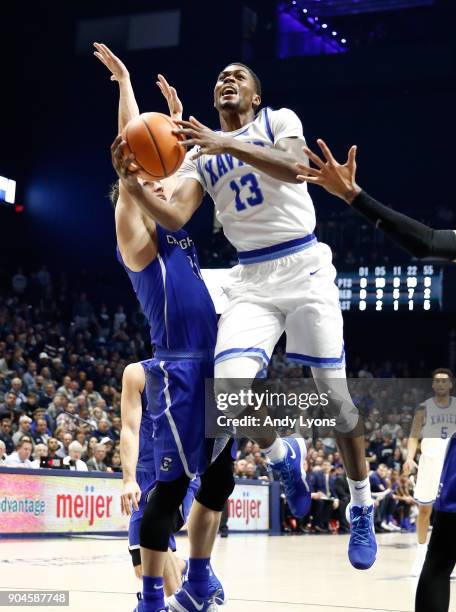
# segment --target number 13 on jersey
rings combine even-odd
[[[235,205],[237,210],[240,211],[245,210],[249,206],[255,206],[263,203],[264,198],[256,177],[253,173],[249,173],[237,179],[230,181],[230,188],[235,192]],[[249,188],[246,194],[241,199],[241,191],[245,187]]]

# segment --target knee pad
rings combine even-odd
[[[169,538],[172,532],[172,527],[175,520],[175,516],[186,494],[189,482],[189,478],[185,474],[171,482],[158,482],[150,494],[147,503],[141,522],[140,529],[140,543],[141,547],[159,551],[166,552],[168,548]]]
[[[217,512],[221,512],[227,500],[233,491],[235,484],[233,473],[233,460],[231,454],[231,447],[234,441],[230,440],[223,450],[214,462],[201,477],[201,485],[195,497],[197,501],[207,508]]]

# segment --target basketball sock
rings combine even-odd
[[[143,576],[143,606],[144,612],[156,612],[165,609],[164,594],[163,585],[164,581],[163,577],[155,577]]]
[[[271,446],[261,449],[261,452],[265,454],[268,459],[273,463],[276,463],[284,459],[286,453],[286,449],[285,445],[280,437],[277,437]]]
[[[347,479],[351,497],[350,505],[361,506],[371,506],[373,502],[372,499],[370,484],[368,476],[363,480],[357,481],[347,477]]]
[[[200,558],[189,558],[188,581],[197,596],[203,598],[208,595],[210,568],[210,558],[198,559]]]

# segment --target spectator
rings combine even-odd
[[[29,416],[31,416],[38,405],[38,398],[37,394],[33,391],[29,391],[27,395],[26,401],[20,405],[20,409]]]
[[[48,429],[46,420],[43,418],[39,418],[36,422],[36,430],[32,437],[36,445],[37,444],[42,444],[46,445],[50,437],[50,433]]]
[[[240,459],[236,462],[235,469],[235,474],[234,472],[235,477],[240,478],[245,478],[245,474],[247,463],[248,462],[244,459]]]
[[[37,374],[37,365],[35,361],[29,360],[27,370],[23,376],[22,379],[26,389],[27,393],[32,392],[30,391],[35,391],[35,387],[36,383],[35,378]]]
[[[61,446],[58,440],[54,437],[49,439],[47,446],[48,448],[48,460],[51,468],[55,462],[57,468],[60,466],[61,461],[57,454]]]
[[[92,434],[99,440],[97,441],[101,441],[106,437],[111,440],[111,433],[109,423],[106,419],[101,419],[98,423],[98,429]]]
[[[73,437],[71,433],[67,432],[63,432],[61,439],[62,444],[59,449],[56,453],[56,456],[60,458],[60,459],[64,459],[69,453],[69,447],[73,440]]]
[[[48,448],[46,444],[42,443],[38,443],[35,447],[33,456],[34,458],[32,462],[32,467],[36,469],[41,467],[41,459],[47,457],[48,455]]]
[[[63,378],[62,385],[57,389],[57,393],[66,397],[68,401],[73,401],[75,397],[74,392],[72,386],[72,381],[70,377],[71,376],[64,376]]]
[[[110,466],[109,466],[113,472],[121,472],[122,470],[121,463],[121,459],[120,452],[116,450],[115,450],[112,455],[111,461],[110,462]]]
[[[245,468],[245,478],[250,480],[254,480],[258,479],[258,478],[256,474],[256,468],[254,464],[249,462],[248,462]]]
[[[16,451],[6,457],[5,464],[6,467],[32,468],[32,461],[31,463],[30,458],[32,451],[32,443],[30,438],[23,437],[16,446]]]
[[[20,268],[18,268],[17,272],[12,278],[12,289],[15,294],[20,296],[25,293],[28,283],[27,277],[23,274],[23,270]]]
[[[312,513],[314,517],[313,524],[316,532],[321,533],[329,533],[328,523],[333,511],[338,509],[339,501],[337,498],[335,487],[335,477],[331,474],[332,466],[326,459],[322,464],[321,470],[315,473],[313,481],[312,506]]]
[[[112,424],[112,426],[110,430],[110,436],[114,441],[115,442],[120,439],[121,425],[121,418],[118,416],[113,416],[111,420]]]
[[[107,471],[107,466],[104,462],[106,455],[106,450],[104,444],[97,444],[93,457],[87,461],[87,467],[89,471],[103,471],[103,472]]]
[[[22,415],[19,419],[19,427],[17,431],[13,435],[13,442],[16,448],[20,440],[24,436],[31,436],[31,427],[32,419],[26,415]]]
[[[0,404],[0,415],[9,417],[14,420],[14,415],[17,409],[16,400],[17,399],[15,393],[9,392],[5,394],[5,399],[4,403]]]
[[[84,471],[88,471],[88,467],[85,462],[81,460],[83,449],[81,444],[75,440],[69,444],[68,449],[69,455],[63,459],[63,465],[68,466],[70,470]]]
[[[20,378],[16,377],[12,379],[11,384],[11,388],[9,392],[9,393],[13,393],[16,397],[16,406],[18,407],[27,399],[25,395],[22,391],[22,381]]]
[[[11,419],[5,416],[1,421],[0,432],[0,439],[4,444],[6,449],[6,453],[10,454],[14,452],[15,446],[11,433],[12,430]]]
[[[395,444],[391,435],[388,433],[384,435],[383,443],[380,448],[379,462],[384,463],[389,467],[392,467],[392,463],[394,454]]]
[[[386,465],[381,463],[375,472],[370,475],[370,480],[372,496],[377,503],[374,519],[377,531],[396,531],[397,527],[393,521],[393,515],[395,511],[396,504],[390,487],[387,481],[388,473],[388,469]]]
[[[0,441],[0,466],[1,466],[5,465],[6,455],[6,448],[5,444],[1,439]]]
[[[119,305],[114,316],[113,328],[115,332],[119,331],[122,326],[126,321],[126,315],[124,311],[124,307],[121,305]]]
[[[44,391],[40,394],[38,403],[40,407],[48,408],[54,398],[55,392],[55,388],[53,382],[44,383]]]

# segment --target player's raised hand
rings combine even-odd
[[[125,154],[126,142],[123,140],[122,135],[119,134],[112,143],[111,148],[111,157],[113,166],[117,174],[127,189],[137,186],[138,182],[136,173],[138,169],[137,165],[135,163],[135,159],[133,154]]]
[[[303,150],[317,168],[310,167],[298,162],[296,166],[300,174],[297,175],[297,180],[314,184],[319,185],[332,194],[343,199],[350,204],[354,198],[361,190],[355,181],[356,171],[356,146],[352,146],[348,153],[347,161],[343,164],[338,163],[333,156],[329,148],[322,139],[318,139],[317,142],[323,154],[325,161],[307,147],[303,147]]]
[[[169,85],[169,84],[163,75],[158,74],[156,83],[167,102],[171,119],[178,121],[182,120],[183,106],[178,96],[175,88]]]
[[[128,516],[130,516],[132,512],[132,508],[137,511],[139,506],[138,506],[141,496],[141,491],[139,486],[136,481],[124,482],[121,498],[121,505],[122,513]]]
[[[173,133],[179,136],[183,136],[187,139],[182,141],[182,144],[188,148],[195,146],[199,146],[199,150],[192,156],[193,161],[205,154],[212,155],[223,153],[225,150],[229,139],[220,135],[204,125],[191,115],[188,121],[176,121],[182,127],[173,131]]]
[[[119,82],[129,79],[129,73],[126,67],[120,59],[104,44],[95,42],[94,45],[95,49],[94,54],[111,72],[110,80]]]

